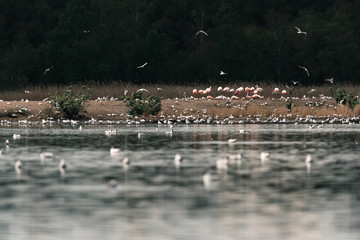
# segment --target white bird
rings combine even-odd
[[[128,90],[127,86],[124,91],[124,96],[127,96]]]
[[[240,166],[242,162],[242,158],[243,154],[241,153],[237,153],[239,154],[233,155],[228,156],[228,163],[231,164],[236,164]]]
[[[220,75],[225,75],[228,74],[222,71],[220,71]]]
[[[316,91],[316,89],[312,89],[307,93],[309,94]]]
[[[54,155],[52,154],[54,153],[48,152],[44,152],[40,153],[40,159],[43,161],[47,159],[52,159]]]
[[[181,163],[183,159],[181,155],[180,154],[176,154],[174,158],[174,163],[176,167],[180,167]]]
[[[267,152],[261,152],[260,155],[261,162],[263,163],[268,160],[269,160],[270,154]]]
[[[216,162],[216,166],[217,170],[222,171],[226,171],[228,168],[229,157],[227,157],[225,158],[217,159]]]
[[[195,37],[200,34],[200,33],[205,35],[208,36],[208,35],[205,31],[201,30],[200,30],[196,32]]]
[[[294,85],[298,84],[300,82],[298,81],[292,81]]]
[[[81,125],[79,128],[80,131],[83,129]]]
[[[310,75],[308,69],[302,66],[299,66],[299,68],[301,68],[306,71],[308,77],[310,77]]]
[[[107,186],[110,188],[116,188],[116,187],[118,183],[116,180],[113,179],[111,180],[107,183]]]
[[[110,154],[117,154],[121,152],[121,150],[122,149],[118,148],[111,147],[110,150]]]
[[[117,131],[116,129],[112,130],[111,128],[110,130],[106,130],[105,133],[105,135],[109,136],[112,135],[116,135]]]
[[[5,143],[8,148],[9,146],[9,140],[6,140]]]
[[[145,92],[149,93],[150,92],[146,89],[142,88],[140,89],[138,89],[137,92]]]
[[[328,81],[329,83],[333,84],[333,79],[334,81],[333,77],[329,79],[325,79],[324,81]]]
[[[63,170],[66,169],[67,166],[64,159],[61,159],[59,163],[58,168]]]
[[[211,170],[209,169],[207,169],[204,173],[202,178],[204,186],[206,187],[204,188],[210,189],[217,186],[218,180],[218,179],[211,175]]]
[[[236,142],[237,139],[228,139],[228,143],[232,143]]]
[[[163,89],[158,87],[157,90],[158,91],[163,91]]]
[[[45,70],[43,74],[44,75],[50,71],[54,66],[52,66],[46,69]]]
[[[129,158],[128,157],[124,157],[126,158],[123,158],[122,163],[125,167],[126,164],[126,166],[130,165],[131,162]]]
[[[20,160],[17,160],[14,166],[15,169],[17,173],[20,173],[21,172],[22,164]]]
[[[143,68],[149,63],[147,62],[144,63],[144,64],[137,67],[138,69]]]
[[[20,139],[21,137],[21,135],[19,134],[13,134],[13,139],[15,140],[16,139]]]
[[[296,30],[297,28],[297,33],[300,34],[308,34],[306,32],[302,31],[301,30],[301,29],[295,26]]]
[[[25,91],[26,94],[31,94],[33,92],[26,90]]]
[[[310,172],[311,168],[311,164],[313,161],[310,154],[307,154],[306,158],[305,163],[307,170],[308,174]]]

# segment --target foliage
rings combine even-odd
[[[287,111],[291,111],[292,107],[292,99],[290,98],[289,97],[286,101],[286,108],[289,110]]]
[[[272,82],[285,83],[290,79],[300,81],[302,85],[323,84],[325,75],[337,76],[336,81],[359,84],[360,36],[354,29],[358,29],[360,5],[359,1],[320,0],[316,1],[288,1],[276,0],[270,1],[254,0],[231,1],[201,0],[165,1],[125,0],[92,1],[80,0],[43,1],[19,0],[15,1],[0,1],[0,79],[2,88],[23,88],[36,85],[84,83],[90,80],[102,83],[115,80],[140,84],[144,83],[191,84],[216,82],[227,83],[235,80],[258,82],[265,79]],[[310,76],[297,66],[309,67]],[[300,28],[308,34],[298,34],[294,26]],[[194,35],[201,29],[209,35],[202,34]],[[218,75],[220,70],[229,73],[223,76]],[[149,63],[143,68],[136,68],[146,62]],[[51,70],[45,73],[44,70],[52,66]]]
[[[335,99],[337,103],[339,103],[346,104],[347,96],[347,92],[343,89],[337,89],[337,95]]]
[[[82,86],[82,88],[76,95],[73,91],[72,86],[68,86],[64,94],[62,94],[59,90],[55,95],[51,96],[50,95],[50,100],[53,107],[59,110],[62,117],[73,119],[79,117],[79,114],[85,113],[86,111],[86,103],[90,100],[91,96],[91,90],[86,88],[86,86]]]
[[[336,101],[337,103],[348,104],[349,108],[354,109],[354,108],[358,103],[359,105],[358,98],[356,97],[351,93],[348,94],[344,89],[338,89],[337,92]]]
[[[142,92],[134,92],[128,97],[124,100],[128,109],[128,114],[134,116],[139,116],[144,114],[147,115],[156,115],[160,112],[162,107],[161,104],[161,100],[158,96],[148,95],[147,99],[143,99]]]
[[[352,93],[349,93],[348,98],[348,104],[351,109],[355,109],[354,108],[358,103],[359,105],[358,99],[354,97]]]

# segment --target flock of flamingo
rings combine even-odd
[[[235,100],[240,99],[244,100],[247,99],[251,99],[264,98],[262,94],[264,90],[260,87],[257,85],[254,87],[244,87],[246,88],[241,87],[237,88],[238,89],[227,87],[223,87],[219,86],[216,91],[221,94],[213,98],[213,96],[209,94],[213,91],[211,86],[205,89],[206,90],[200,89],[193,89],[192,93],[196,96],[202,95],[206,95],[206,99],[228,99]],[[278,94],[280,93],[280,89],[278,88],[274,88],[273,93],[274,94]],[[286,95],[287,91],[282,89],[281,94]],[[225,94],[232,94],[232,96],[231,97],[223,95]]]

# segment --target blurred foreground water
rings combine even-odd
[[[0,140],[4,151],[0,159],[0,239],[220,239],[360,239],[360,157],[359,153],[360,125],[326,125],[322,128],[310,129],[308,125],[186,125],[175,126],[171,135],[167,126],[146,125],[142,126],[83,126],[81,132],[78,127],[0,128]],[[216,160],[242,152],[243,156],[241,163],[229,165],[227,170],[216,170]],[[210,169],[212,176],[218,180],[209,186],[203,184],[203,175],[206,169]],[[178,152],[183,158],[181,166],[175,168],[174,157]],[[65,159],[67,167],[64,173],[59,172],[58,164],[61,159]],[[41,151],[54,153],[54,157],[40,160]],[[260,152],[269,152],[270,158],[266,161],[260,161]],[[305,160],[308,153],[314,159],[310,166],[306,167]],[[122,149],[120,153],[110,156],[111,146]],[[15,171],[14,164],[19,159],[22,163],[21,171]],[[105,136],[105,130],[116,129],[117,135]],[[126,167],[121,162],[125,156],[131,160],[130,166]],[[118,183],[113,187],[107,185],[112,179]],[[22,135],[20,139],[12,139],[14,133]],[[227,139],[236,139],[235,143],[229,143]],[[9,139],[9,148],[5,144],[5,139]]]

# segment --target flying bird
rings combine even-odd
[[[228,74],[222,71],[220,71],[220,75],[225,75]]]
[[[45,70],[43,74],[44,75],[50,71],[54,66],[52,66],[46,69]]]
[[[298,84],[300,82],[298,81],[292,81],[294,85]]]
[[[316,89],[312,89],[307,93],[309,94],[316,91]]]
[[[196,32],[195,37],[200,34],[200,33],[205,35],[208,36],[208,35],[205,31],[201,30],[200,30]]]
[[[138,69],[143,68],[149,63],[148,62],[144,63],[144,64],[137,67]]]
[[[295,26],[296,30],[297,28],[297,33],[300,34],[308,34],[306,32],[302,31],[301,30],[301,29]]]
[[[26,94],[31,94],[33,92],[26,90],[25,91]]]
[[[329,79],[325,79],[324,81],[328,81],[329,83],[333,84],[333,79],[334,81],[333,77]]]
[[[149,93],[150,92],[146,89],[142,88],[140,89],[138,89],[137,92],[145,92]]]
[[[302,66],[299,66],[299,68],[301,68],[305,70],[307,74],[308,77],[310,77],[310,75],[308,69]]]

